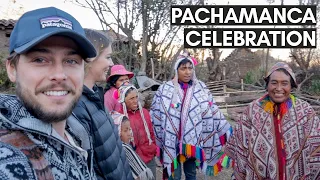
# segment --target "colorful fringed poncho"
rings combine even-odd
[[[234,169],[234,175],[237,180],[248,179],[252,180],[269,179],[300,179],[320,180],[320,122],[313,109],[308,103],[297,98],[291,95],[286,101],[280,104],[276,104],[272,102],[267,94],[261,98],[251,103],[247,108],[244,114],[240,116],[234,134],[231,139],[227,144],[225,151],[233,159],[235,164]]]
[[[183,162],[188,158],[195,158],[197,167],[201,167],[203,171],[208,175],[214,175],[221,171],[222,165],[227,166],[230,160],[225,156],[221,150],[223,146],[232,134],[232,128],[218,108],[210,92],[203,82],[197,80],[194,75],[191,86],[184,93],[177,81],[177,77],[171,81],[165,83],[160,86],[154,97],[150,113],[153,122],[157,145],[160,149],[159,153],[160,159],[168,176],[171,176],[173,171],[177,168],[178,161]]]

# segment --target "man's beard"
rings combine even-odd
[[[59,112],[57,111],[46,111],[44,107],[35,100],[29,97],[27,93],[23,93],[23,92],[27,92],[29,90],[22,88],[22,87],[18,81],[17,80],[16,87],[16,94],[23,105],[27,110],[30,114],[31,114],[36,118],[44,122],[49,123],[55,123],[60,122],[65,120],[71,115],[72,111],[76,105],[81,95],[81,93],[71,101],[68,105],[64,110]],[[68,92],[71,93],[76,93],[74,92]]]

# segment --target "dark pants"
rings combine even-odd
[[[195,160],[193,159],[187,159],[183,164],[183,168],[186,180],[196,180],[196,167]],[[168,179],[173,180],[180,180],[182,175],[181,170],[181,165],[179,161],[177,169],[174,172],[174,178],[171,177]]]

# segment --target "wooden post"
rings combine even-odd
[[[223,70],[223,82],[225,80],[226,74],[226,68],[224,65]],[[223,88],[224,92],[224,96],[227,90],[226,84],[225,82]]]
[[[241,91],[244,91],[244,88],[243,79],[241,79]]]
[[[267,48],[267,52],[265,62],[266,60],[266,72],[265,70],[267,76],[268,70],[269,56],[269,48]]]
[[[153,58],[150,58],[151,62],[152,72],[152,79],[154,79],[154,65]]]

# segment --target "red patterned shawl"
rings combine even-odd
[[[226,152],[235,162],[234,171],[235,178],[239,180],[246,179],[279,179],[279,172],[277,150],[275,132],[272,114],[265,111],[261,105],[260,100],[256,100],[248,106],[244,114],[241,115],[233,136],[226,146]],[[316,180],[320,179],[320,122],[313,109],[308,103],[297,98],[294,105],[292,106],[282,119],[281,129],[283,133],[283,137],[286,157],[284,172],[288,180],[295,179],[312,179]]]

